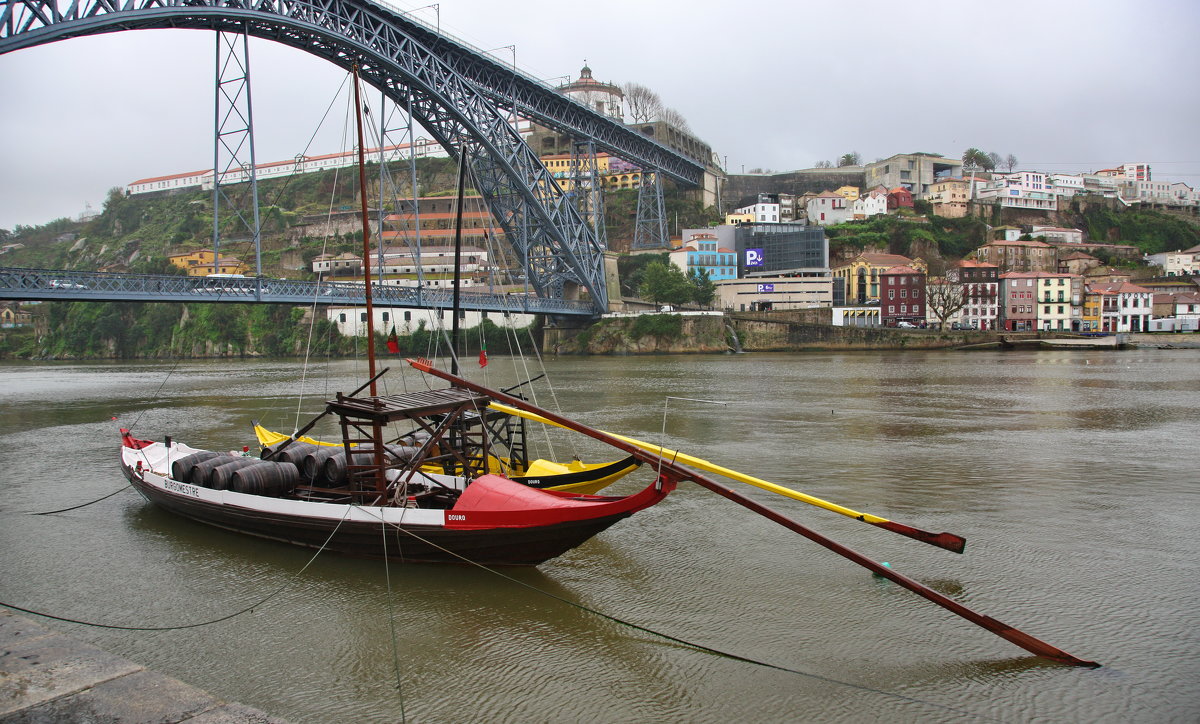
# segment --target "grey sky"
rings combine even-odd
[[[685,4],[623,0],[584,4],[529,0],[514,5],[480,0],[442,0],[439,9],[415,9],[415,15],[482,49],[515,45],[517,66],[537,77],[576,76],[585,59],[599,80],[646,84],[687,117],[694,132],[711,145],[733,173],[757,167],[791,171],[855,150],[868,160],[903,152],[930,151],[958,157],[968,145],[1019,157],[1023,168],[1079,172],[1130,161],[1151,162],[1156,179],[1200,184],[1200,103],[1195,76],[1200,63],[1200,4],[1190,0],[1116,1],[880,2],[873,0],[840,3],[695,0]],[[101,206],[108,188],[152,176],[209,168],[212,164],[213,35],[198,31],[139,31],[70,40],[0,56],[0,146],[4,159],[0,228],[38,224]],[[338,101],[312,147],[308,144],[344,79],[344,72],[297,50],[257,41],[251,55],[259,162],[343,150],[344,102]],[[513,60],[508,48],[493,53],[503,62]],[[393,2],[399,9],[418,8],[420,3]]]

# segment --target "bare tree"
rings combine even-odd
[[[966,296],[964,286],[955,279],[955,275],[949,273],[947,276],[928,279],[926,285],[926,307],[937,318],[939,327],[944,329],[946,320],[957,314],[966,305]]]
[[[1004,160],[1004,164],[1008,172],[1011,173],[1019,163],[1017,157],[1010,153]]]
[[[658,120],[665,122],[683,131],[691,132],[688,122],[681,112],[673,108],[663,108],[658,114]]]
[[[851,151],[853,152],[846,153],[839,157],[837,165],[840,167],[861,165],[861,155],[856,151]]]
[[[657,93],[647,87],[637,83],[631,82],[621,85],[625,100],[630,112],[631,122],[636,123],[648,122],[657,117],[663,108],[661,99]]]
[[[1003,158],[999,154],[995,152],[989,152],[987,155],[989,160],[991,164],[991,168],[995,169],[1001,166],[1003,162]]]
[[[814,168],[820,168],[824,169],[833,167],[833,165],[830,161],[826,160],[819,160],[814,164]]]

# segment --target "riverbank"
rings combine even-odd
[[[183,682],[149,670],[137,664],[41,626],[0,607],[0,721],[173,722],[186,721],[198,724],[288,724],[283,720],[240,704],[227,702]]]
[[[1059,332],[1023,332],[843,327],[821,321],[820,309],[783,312],[738,313],[702,312],[667,314],[610,316],[584,328],[546,328],[543,350],[549,353],[563,355],[701,354],[735,352],[928,350],[947,349],[989,349],[1031,345],[1053,341],[1066,344],[1068,340],[1109,340],[1108,345],[1092,341],[1092,346],[1117,348],[1114,337],[1086,338]],[[1200,334],[1120,334],[1120,346],[1151,347],[1170,349],[1200,349]]]

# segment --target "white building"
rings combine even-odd
[[[780,204],[777,198],[767,194],[760,194],[756,203],[738,208],[731,212],[731,216],[744,216],[749,215],[753,223],[779,223],[781,219],[781,213]]]
[[[421,309],[410,309],[375,306],[372,323],[376,333],[389,334],[393,327],[398,335],[410,334],[418,329],[422,321],[428,330],[449,330],[453,323],[451,310]],[[537,315],[515,312],[492,312],[460,310],[460,329],[467,330],[477,326],[486,318],[497,326],[509,328],[523,328],[531,325]],[[367,336],[367,313],[365,307],[357,306],[344,307],[330,306],[326,311],[327,319],[336,325],[340,333],[347,336]]]
[[[1161,267],[1165,276],[1186,276],[1200,274],[1200,245],[1187,250],[1182,251],[1166,252],[1144,256],[1143,259],[1146,263]]]
[[[842,223],[851,219],[853,215],[853,209],[844,196],[831,191],[825,191],[809,199],[807,203],[807,214],[809,224],[825,226]]]
[[[354,150],[318,156],[298,156],[293,159],[256,164],[256,177],[262,179],[356,166],[358,162],[358,151]],[[128,195],[196,187],[210,191],[213,187],[213,170],[209,170],[142,179],[129,183],[125,189]],[[401,144],[380,148],[369,148],[364,151],[367,160],[388,162],[406,160],[412,157],[448,157],[447,153],[437,142],[421,137],[411,144]],[[249,180],[249,169],[237,167],[222,173],[221,184],[233,184]]]
[[[887,192],[872,190],[852,202],[851,207],[852,218],[857,220],[876,215],[887,214]]]
[[[773,276],[722,280],[715,282],[721,308],[737,311],[759,311],[829,307],[833,302],[833,280],[831,276],[815,277],[785,277]]]
[[[1153,291],[1127,282],[1119,283],[1094,284],[1089,287],[1090,292],[1101,296],[1101,330],[1107,332],[1140,332],[1149,330],[1153,307]]]
[[[1083,234],[1082,230],[1072,228],[1068,228],[1045,226],[1032,226],[1031,236],[1035,238],[1040,237],[1044,237],[1047,242],[1074,243],[1083,243]]]

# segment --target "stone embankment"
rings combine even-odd
[[[714,353],[740,350],[745,352],[824,350],[946,349],[999,341],[1000,335],[994,332],[921,330],[834,326],[828,322],[828,310],[798,310],[800,311],[749,313],[692,312],[654,315],[612,315],[584,328],[550,328],[545,331],[544,350],[551,354],[616,355]]]

